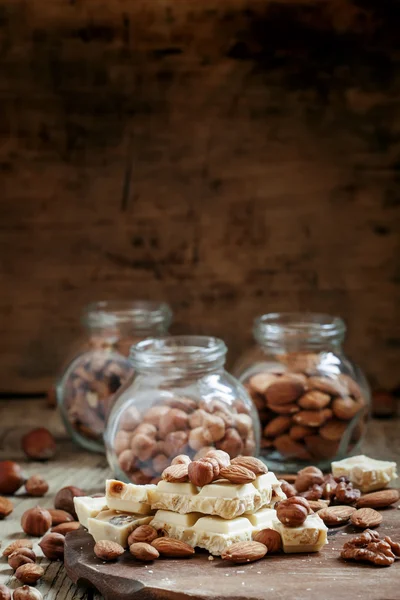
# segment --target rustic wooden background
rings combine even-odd
[[[399,385],[400,336],[399,321],[400,88],[399,3],[392,0],[46,0],[0,0],[0,267],[1,279],[0,392],[39,392],[47,389],[67,348],[79,330],[78,316],[83,304],[94,299],[151,298],[168,300],[175,310],[175,331],[209,332],[224,337],[229,345],[231,362],[249,341],[252,318],[265,311],[294,309],[328,311],[342,315],[349,324],[348,353],[364,367],[374,384],[390,388]]]

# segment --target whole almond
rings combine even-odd
[[[165,537],[154,539],[151,544],[161,555],[172,557],[189,557],[195,554],[194,548],[193,548],[188,544],[182,541],[173,538]]]
[[[332,409],[327,408],[320,410],[303,410],[295,414],[293,417],[294,422],[300,425],[311,427],[319,427],[325,423],[332,415]]]
[[[121,545],[116,542],[111,541],[107,540],[99,540],[94,547],[94,552],[97,557],[102,560],[107,561],[111,561],[115,560],[124,553],[124,549]]]
[[[282,547],[282,542],[281,535],[276,531],[270,528],[266,528],[258,532],[253,538],[254,541],[264,544],[267,548],[269,554],[277,553],[281,551]]]
[[[195,485],[199,487],[202,487],[212,482],[214,478],[214,474],[213,465],[209,462],[200,460],[191,462],[188,466],[188,476],[190,481]]]
[[[226,479],[232,483],[237,484],[242,484],[249,483],[255,480],[256,476],[253,472],[246,468],[238,465],[231,464],[230,466],[222,468],[220,471],[220,477]]]
[[[318,510],[318,515],[324,522],[328,527],[338,526],[346,524],[349,520],[351,516],[355,511],[355,508],[347,505],[341,505],[337,506],[330,506],[319,511]]]
[[[158,537],[157,531],[154,527],[144,524],[146,525],[141,525],[131,532],[128,538],[128,546],[137,543],[142,543],[151,544],[152,541]]]
[[[352,419],[360,410],[362,408],[361,404],[354,400],[348,396],[343,397],[339,397],[334,399],[332,405],[332,409],[335,416],[339,419],[347,421]]]
[[[292,420],[290,416],[281,415],[272,419],[265,427],[263,433],[264,437],[275,437],[280,435],[286,432],[290,427],[292,423]]]
[[[268,473],[268,467],[260,460],[254,457],[246,456],[240,456],[232,459],[231,464],[241,466],[253,472],[256,476]]]
[[[48,509],[49,514],[50,513],[52,520],[52,526],[54,526],[67,522],[71,522],[75,520],[73,516],[74,515],[72,515],[66,511],[58,509]]]
[[[325,377],[310,377],[308,380],[308,387],[310,390],[315,389],[324,392],[333,396],[342,395],[346,394],[347,390],[347,387],[337,379]]]
[[[265,556],[268,550],[264,544],[256,541],[244,541],[233,544],[223,551],[221,555],[222,559],[237,563],[245,563],[257,561]]]
[[[77,521],[71,521],[69,522],[61,523],[51,528],[51,532],[53,533],[57,533],[61,534],[65,536],[68,532],[74,531],[80,528],[80,523]]]
[[[180,463],[180,464],[171,465],[165,469],[162,474],[162,479],[166,480],[166,481],[175,483],[184,482],[188,482],[188,464],[184,464]]]
[[[300,408],[297,403],[292,403],[286,404],[276,405],[269,403],[267,408],[279,415],[291,415],[300,411]]]
[[[322,426],[319,431],[319,435],[324,439],[331,441],[340,441],[348,427],[348,422],[342,421],[336,419],[332,419]]]
[[[31,585],[35,584],[44,574],[44,569],[40,565],[34,564],[27,563],[29,564],[24,564],[19,567],[18,568],[15,573],[15,576],[21,583]]]
[[[264,395],[268,388],[272,383],[276,382],[278,378],[277,375],[269,373],[259,373],[252,376],[249,380],[249,386],[256,392]]]
[[[399,490],[395,489],[387,489],[363,495],[356,503],[356,508],[383,508],[388,506],[394,503],[399,500],[400,496]]]
[[[313,512],[317,512],[329,506],[329,501],[321,499],[317,500],[308,500],[310,507]]]
[[[352,513],[350,520],[353,525],[357,527],[365,529],[378,526],[383,520],[383,516],[377,511],[371,508],[361,508]]]
[[[138,560],[145,561],[151,561],[156,559],[159,557],[159,553],[157,549],[148,543],[142,542],[135,542],[129,546],[129,550],[132,555]]]
[[[312,428],[301,425],[293,425],[290,429],[289,434],[292,439],[296,441],[300,441],[304,439],[307,435],[311,435],[315,432]]]
[[[288,434],[284,434],[277,437],[273,442],[276,449],[283,457],[288,458],[298,458],[302,460],[311,461],[311,455],[305,447],[299,442],[294,441]]]
[[[287,376],[282,376],[276,381],[270,384],[267,389],[266,392],[267,403],[276,405],[287,404],[294,402],[304,393],[305,389],[304,384],[299,380],[293,379]]]
[[[24,538],[26,539],[19,539],[15,540],[4,549],[2,555],[5,557],[9,557],[12,553],[21,548],[28,548],[32,549],[33,547],[33,542],[29,539]]]
[[[12,502],[8,498],[2,497],[0,495],[0,519],[2,519],[11,514],[14,508],[14,506]]]
[[[300,397],[298,401],[299,406],[304,409],[318,410],[324,408],[329,404],[331,400],[331,396],[325,393],[318,390],[310,390]]]

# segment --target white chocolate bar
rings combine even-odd
[[[170,537],[184,541],[194,547],[204,548],[214,555],[221,555],[224,550],[232,544],[241,541],[250,541],[256,533],[265,528],[270,528],[280,532],[282,539],[283,548],[286,553],[311,552],[318,552],[327,541],[327,528],[321,519],[315,514],[309,515],[302,527],[296,528],[290,528],[285,526],[277,520],[275,509],[263,509],[251,515],[247,515],[229,520],[216,516],[202,516],[197,513],[181,514],[159,509],[150,524]]]
[[[349,478],[352,483],[363,492],[368,492],[383,489],[393,480],[397,478],[396,463],[387,461],[376,460],[363,455],[358,455],[340,461],[332,462],[332,472],[335,477],[345,476]]]
[[[115,480],[106,480],[106,497],[107,505],[110,509],[119,511],[146,514],[151,514],[151,508],[147,501],[149,491],[157,487],[153,484],[140,485],[132,484],[128,484]]]
[[[100,512],[95,518],[89,518],[87,527],[89,532],[93,537],[95,541],[104,540],[118,542],[121,546],[126,547],[129,534],[140,525],[149,523],[154,517],[150,516],[136,515],[131,513],[123,513],[110,510]]]
[[[88,519],[96,517],[99,513],[107,508],[106,497],[94,498],[87,496],[74,497],[74,505],[77,516],[80,523],[82,525],[86,528],[88,527]]]
[[[282,540],[283,551],[287,553],[318,552],[324,545],[328,543],[327,538],[327,533],[328,529],[317,513],[312,513],[307,518],[303,525],[299,527],[288,527],[284,525],[277,519],[273,520],[272,525],[273,529],[280,533]]]

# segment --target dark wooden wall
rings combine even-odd
[[[228,340],[231,362],[249,341],[252,318],[265,311],[294,309],[326,311],[342,315],[349,324],[348,353],[366,369],[374,384],[389,387],[399,385],[400,336],[399,321],[400,88],[399,3],[394,1],[306,0],[41,0],[0,0],[0,92],[1,280],[0,391],[45,391],[78,327],[80,307],[91,299],[154,298],[169,300],[176,313],[175,331],[210,332]]]

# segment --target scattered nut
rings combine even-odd
[[[188,481],[188,468],[191,463],[189,465],[180,463],[182,464],[177,464],[169,466],[163,471],[162,475],[162,479],[163,479],[169,482],[184,482]]]
[[[288,527],[298,527],[302,525],[311,511],[308,502],[303,498],[298,496],[294,496],[278,503],[276,512],[278,520]]]
[[[213,449],[212,450],[208,450],[204,457],[207,457],[216,459],[219,464],[221,468],[229,466],[231,461],[230,456],[226,451]]]
[[[141,525],[131,532],[128,538],[128,547],[135,543],[142,542],[142,543],[151,544],[152,541],[158,537],[157,530],[153,527],[149,525]]]
[[[55,526],[51,528],[51,532],[60,534],[64,536],[68,533],[75,530],[79,529],[81,525],[80,525],[79,521],[71,521],[69,522],[65,522]]]
[[[222,559],[237,563],[247,563],[256,561],[264,557],[268,550],[264,544],[256,541],[244,541],[235,543],[225,549],[221,555]]]
[[[182,464],[184,464],[189,465],[191,461],[190,457],[186,455],[181,454],[177,456],[171,461],[171,465]]]
[[[341,504],[353,504],[359,499],[361,494],[360,490],[353,488],[352,483],[340,482],[337,486],[335,492],[335,500]]]
[[[15,572],[15,576],[20,582],[24,584],[33,585],[42,577],[44,573],[44,569],[40,565],[34,564],[24,564],[19,567]]]
[[[165,537],[159,537],[161,538],[154,539],[151,544],[161,555],[173,557],[189,557],[195,554],[195,550],[188,544],[182,541],[173,538]]]
[[[40,591],[27,585],[18,588],[14,590],[13,596],[13,600],[43,600],[43,597]]]
[[[40,536],[46,533],[51,526],[52,519],[49,511],[43,508],[36,506],[37,507],[28,510],[23,513],[21,520],[21,525],[24,532],[30,535],[35,536]]]
[[[12,461],[7,460],[5,461],[0,461],[0,494],[4,494],[9,495],[14,494],[23,484],[25,480],[20,466],[16,463]]]
[[[156,559],[159,557],[159,553],[157,549],[148,543],[142,542],[135,542],[129,546],[129,550],[132,555],[137,559],[143,561],[151,561]]]
[[[119,544],[115,542],[106,540],[100,540],[95,544],[94,548],[94,552],[97,557],[102,560],[107,561],[113,561],[115,560],[124,553],[124,548]]]
[[[12,502],[7,498],[3,497],[0,496],[0,520],[11,514],[14,508],[14,506]]]
[[[51,514],[52,520],[52,526],[56,526],[62,523],[74,521],[74,517],[69,513],[66,511],[58,509],[48,509],[49,513]]]
[[[190,481],[196,486],[201,487],[211,483],[214,479],[214,472],[212,463],[202,459],[200,460],[191,462],[188,466],[188,476]]]
[[[324,522],[328,527],[340,526],[346,524],[349,520],[351,516],[355,511],[355,508],[350,506],[345,505],[343,506],[330,506],[319,511],[318,510],[318,515]]]
[[[64,554],[64,548],[65,538],[61,533],[57,533],[53,532],[45,535],[40,542],[39,545],[44,555],[51,560],[63,560]]]
[[[254,537],[254,541],[259,542],[263,544],[267,547],[269,554],[277,553],[282,550],[282,542],[281,535],[276,531],[270,528],[266,528],[257,533]]]
[[[21,548],[30,548],[30,550],[33,546],[33,542],[31,540],[27,539],[19,539],[15,540],[4,549],[2,553],[4,557],[9,557],[12,553]]]
[[[11,591],[8,587],[3,584],[0,584],[0,600],[11,600]]]
[[[360,508],[352,513],[350,518],[351,522],[354,526],[359,527],[364,529],[378,526],[383,520],[383,516],[377,511],[371,508]]]
[[[21,565],[29,563],[34,563],[36,560],[36,556],[32,549],[24,547],[26,548],[20,548],[13,552],[8,558],[8,564],[14,571],[18,569]]]
[[[295,487],[291,484],[284,480],[278,480],[281,485],[281,489],[285,494],[287,498],[292,497],[297,495],[297,491]]]
[[[21,442],[22,448],[26,455],[30,458],[36,460],[47,460],[54,457],[56,450],[56,443],[52,434],[45,428],[37,428],[24,435]]]
[[[230,466],[222,468],[220,471],[220,477],[226,479],[232,483],[239,484],[250,483],[256,479],[254,472],[244,467],[237,465],[231,464]]]
[[[85,492],[81,489],[77,487],[73,486],[68,486],[59,490],[55,497],[54,504],[55,508],[58,509],[63,510],[69,513],[77,520],[77,516],[76,513],[73,499],[75,497],[86,496]]]
[[[388,541],[379,539],[379,534],[371,530],[367,529],[360,535],[345,543],[341,552],[341,557],[348,560],[363,561],[370,562],[376,566],[389,566],[394,563],[396,556],[393,552],[391,545]]]
[[[268,472],[268,467],[260,460],[254,457],[246,456],[240,456],[232,459],[231,464],[241,466],[253,472],[256,476],[264,474]]]
[[[357,508],[383,508],[388,506],[398,501],[400,497],[400,491],[396,489],[385,489],[380,491],[369,493],[364,495],[357,500],[356,505]]]
[[[313,466],[309,466],[299,471],[294,484],[297,491],[300,492],[304,492],[308,489],[315,484],[320,484],[324,483],[324,476],[322,472],[319,468]]]
[[[49,486],[45,479],[39,475],[33,475],[26,481],[25,486],[26,491],[29,495],[34,496],[44,496],[48,490]]]

